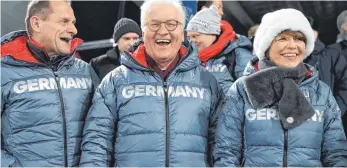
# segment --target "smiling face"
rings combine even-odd
[[[300,32],[289,31],[285,31],[276,36],[272,42],[271,46],[269,48],[269,56],[271,61],[276,65],[280,67],[286,67],[291,68],[296,67],[299,63],[303,61],[303,58],[306,52],[306,45],[305,47],[306,40],[304,35]]]
[[[213,43],[216,39],[217,38],[216,35],[208,34],[204,34],[202,33],[189,31],[187,34],[189,38],[189,40],[193,42],[198,48],[198,51],[200,51],[212,45]]]
[[[33,34],[32,38],[36,41],[40,43],[44,46],[44,49],[49,56],[54,55],[65,55],[70,53],[71,39],[77,34],[77,30],[75,26],[76,21],[73,10],[67,2],[59,1],[50,1],[50,6],[49,11],[46,17],[38,16],[33,16],[31,20],[32,24],[34,24],[33,29]]]
[[[143,39],[147,54],[151,57],[158,63],[164,63],[171,62],[177,55],[184,39],[184,35],[182,21],[177,18],[183,18],[177,8],[171,5],[161,4],[163,5],[156,5],[151,8],[147,13],[145,18],[146,22],[145,26],[143,28]]]

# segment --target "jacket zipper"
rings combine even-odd
[[[64,103],[63,99],[62,92],[58,76],[57,72],[57,68],[54,66],[52,67],[51,67],[53,71],[58,90],[60,101],[61,106],[62,110],[63,125],[64,139],[64,167],[68,167],[68,163],[67,148],[67,138],[66,123],[66,119]]]
[[[167,84],[165,80],[163,83],[164,90],[165,104],[165,108],[166,124],[166,148],[165,159],[166,157],[165,167],[169,167],[169,161],[170,163],[169,157],[170,136],[170,130],[169,126],[170,122],[169,118],[169,114],[168,97],[168,93]]]
[[[288,163],[288,130],[286,129],[284,129],[284,148],[283,163],[283,167],[287,167],[288,165],[287,161]]]

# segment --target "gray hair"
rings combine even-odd
[[[347,32],[344,31],[344,25],[346,25],[347,23],[347,10],[346,10],[342,12],[341,12],[337,18],[337,27],[339,31],[339,33],[337,37],[337,42],[339,42],[343,40],[347,40]]]
[[[32,29],[30,24],[30,20],[32,16],[38,15],[42,17],[42,18],[44,21],[47,17],[50,11],[50,1],[44,0],[33,0],[29,2],[27,8],[25,20],[26,29],[29,37],[30,36],[32,35]],[[71,1],[69,0],[64,0],[64,2],[68,2],[70,6]]]
[[[146,16],[148,12],[153,6],[158,5],[171,5],[177,9],[180,13],[181,15],[180,22],[183,24],[182,29],[184,29],[186,20],[186,12],[180,1],[176,0],[147,0],[142,4],[141,9],[141,28],[145,28],[144,27],[146,23]]]

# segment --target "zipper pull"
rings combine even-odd
[[[163,82],[164,90],[166,93],[167,91],[167,82],[165,81]]]
[[[52,64],[49,65],[49,66],[52,70],[55,76],[57,77],[58,75],[57,71],[57,67]]]

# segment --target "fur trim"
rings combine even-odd
[[[282,9],[274,12],[268,13],[263,16],[261,23],[256,33],[254,41],[254,50],[255,54],[260,60],[264,59],[266,51],[269,47],[274,38],[280,33],[288,29],[294,31],[298,31],[302,32],[305,36],[307,40],[306,47],[306,53],[303,58],[304,59],[313,52],[315,40],[313,30],[309,22],[305,16],[299,11],[295,9]]]
[[[245,89],[248,99],[253,107],[254,108],[263,108],[272,106],[278,102],[278,107],[279,117],[283,125],[283,128],[288,129],[297,127],[315,114],[315,112],[311,104],[301,92],[297,83],[301,83],[301,81],[305,78],[307,71],[306,66],[302,63],[296,68],[272,67],[264,69],[245,78]],[[292,117],[293,121],[287,121],[288,117]]]

